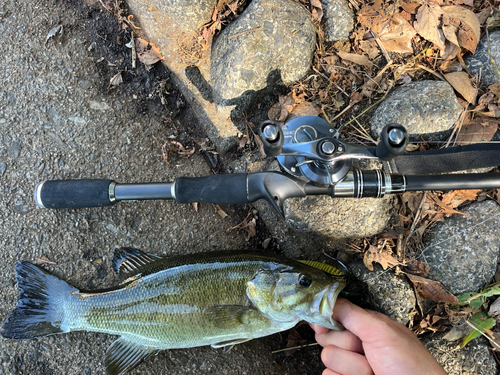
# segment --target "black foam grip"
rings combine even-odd
[[[226,174],[198,177],[180,177],[175,180],[175,200],[180,203],[202,202],[219,204],[244,204],[248,203],[247,194],[247,174],[241,173],[236,174]]]
[[[109,186],[113,180],[97,179],[81,179],[79,180],[56,180],[46,181],[36,187],[34,195],[36,203],[41,207],[50,208],[75,208],[110,206],[114,203],[110,201],[109,194]]]

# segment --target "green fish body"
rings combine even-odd
[[[81,291],[31,263],[19,261],[16,268],[19,291],[18,306],[5,321],[1,336],[13,339],[26,339],[58,333],[83,330],[121,335],[106,351],[105,364],[109,374],[123,374],[159,350],[210,345],[217,347],[236,344],[292,328],[301,320],[319,324],[332,329],[343,329],[331,317],[336,298],[346,284],[348,270],[329,266],[330,273],[301,262],[271,254],[252,252],[217,252],[162,258],[133,249],[124,248],[115,250],[113,267],[123,281],[117,288],[87,292]]]

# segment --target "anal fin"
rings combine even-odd
[[[119,375],[124,374],[139,365],[144,360],[159,351],[156,349],[136,344],[124,338],[119,338],[109,346],[105,354],[105,364],[108,375]]]

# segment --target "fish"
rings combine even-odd
[[[18,303],[3,324],[1,335],[8,339],[26,339],[75,331],[101,332],[121,336],[106,349],[104,364],[109,375],[124,374],[161,350],[187,348],[209,345],[215,348],[230,346],[290,329],[301,321],[318,324],[333,330],[344,329],[341,324],[333,320],[332,313],[337,298],[348,282],[350,273],[348,268],[338,261],[334,266],[314,261],[290,259],[282,256],[261,252],[221,251],[166,257],[161,257],[132,248],[117,248],[112,259],[112,268],[121,281],[117,287],[90,291],[80,290],[42,268],[27,261],[17,261],[16,275],[19,292]]]

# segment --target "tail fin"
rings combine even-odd
[[[49,273],[43,269],[25,261],[18,261],[16,265],[16,274],[19,291],[18,305],[7,318],[2,329],[1,334],[4,338],[13,339],[29,339],[40,336],[44,336],[63,332],[61,325],[64,315],[64,299],[68,297],[71,290],[77,292],[78,290],[55,276]]]

